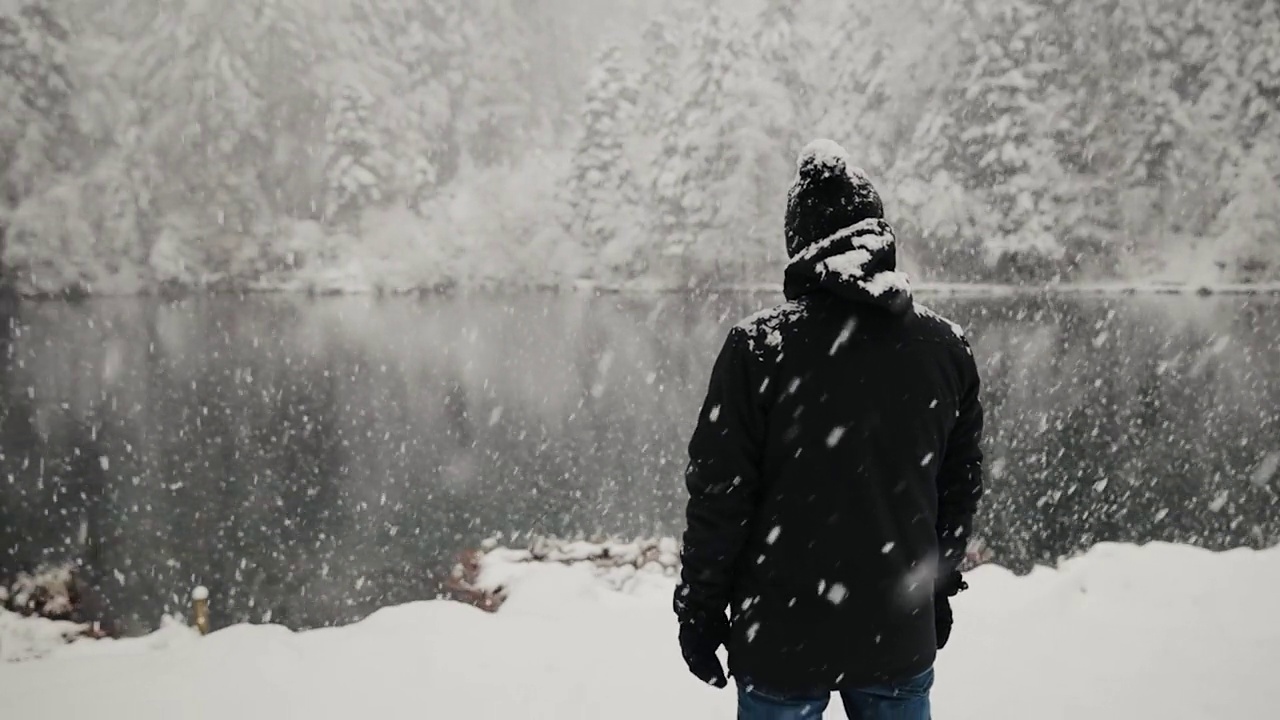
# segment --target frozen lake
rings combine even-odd
[[[473,295],[444,298],[213,297],[171,302],[149,299],[27,304],[0,319],[0,578],[39,561],[82,559],[111,615],[133,630],[150,628],[164,611],[185,609],[185,593],[198,582],[212,590],[216,623],[268,619],[298,628],[352,621],[383,605],[434,596],[456,552],[496,533],[675,534],[682,526],[684,448],[715,352],[729,324],[774,300],[764,295],[681,296]],[[1213,548],[1270,546],[1280,540],[1280,299],[1239,297],[925,298],[925,302],[967,327],[984,373],[989,483],[978,532],[1002,564],[1020,571],[1102,541],[1179,541]]]

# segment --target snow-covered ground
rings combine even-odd
[[[658,572],[636,574],[618,590],[584,566],[521,564],[488,569],[502,574],[510,595],[497,615],[452,602],[427,602],[386,609],[351,627],[294,633],[279,627],[233,627],[200,639],[186,628],[170,627],[144,639],[79,643],[61,647],[43,660],[0,665],[0,717],[164,718],[446,718],[732,718],[733,694],[701,686],[685,673],[678,653],[669,602],[673,579]],[[1280,590],[1280,549],[1213,554],[1189,547],[1101,545],[1082,558],[1020,578],[993,566],[971,572],[972,589],[956,600],[957,627],[952,645],[939,656],[935,715],[954,720],[1087,718],[1091,720],[1261,718],[1280,713],[1280,625],[1274,618]]]

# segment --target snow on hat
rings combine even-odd
[[[846,150],[832,140],[820,139],[809,143],[801,152],[797,161],[797,174],[789,192],[785,223],[786,246],[789,257],[793,257],[810,245],[869,218],[883,218],[884,213],[881,199],[865,172],[851,164]]]

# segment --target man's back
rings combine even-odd
[[[899,316],[826,294],[805,297],[750,319],[738,327],[749,386],[757,387],[763,441],[756,509],[733,575],[731,667],[735,675],[767,681],[770,688],[798,690],[869,684],[914,675],[933,665],[935,637],[931,606],[938,549],[936,481],[967,390],[977,381],[967,345],[952,324],[916,306]],[[719,443],[713,426],[693,443]]]
[[[960,328],[913,302],[907,277],[896,271],[894,238],[873,188],[840,157],[803,156],[788,211],[787,303],[743,321],[732,329],[713,369],[706,401],[690,444],[688,525],[683,545],[684,578],[675,599],[687,659],[696,675],[720,683],[706,649],[721,641],[729,646],[730,668],[741,684],[792,697],[812,697],[838,689],[862,688],[919,678],[931,668],[939,641],[934,614],[960,586],[958,567],[981,488],[981,412],[977,368]],[[723,624],[727,605],[732,629]]]

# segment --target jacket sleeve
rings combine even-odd
[[[983,492],[983,454],[981,448],[984,419],[979,393],[980,381],[975,360],[967,343],[960,355],[962,390],[955,423],[948,437],[943,461],[937,479],[938,509],[936,529],[940,552],[939,589],[949,595],[958,591],[959,580],[958,571],[964,557],[978,504]]]
[[[686,480],[689,497],[686,514],[687,524],[681,553],[682,579],[674,599],[675,612],[683,620],[716,613],[723,614],[730,600],[734,569],[744,547],[757,506],[763,450],[764,413],[757,401],[750,376],[748,343],[744,332],[736,327],[729,335],[714,366],[706,398],[690,443]]]

